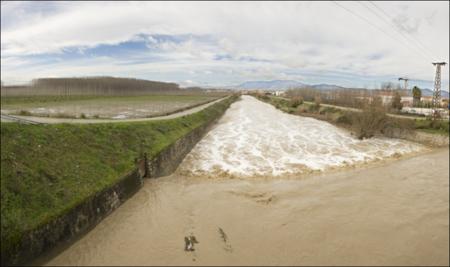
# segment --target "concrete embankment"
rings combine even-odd
[[[56,247],[64,246],[86,233],[140,189],[142,185],[142,178],[154,178],[172,173],[184,157],[223,114],[229,106],[236,100],[238,96],[233,96],[223,100],[200,112],[201,114],[192,114],[198,126],[188,131],[183,135],[172,142],[166,144],[156,153],[151,153],[136,162],[136,167],[123,177],[119,179],[114,183],[88,197],[75,206],[36,227],[21,233],[19,240],[11,244],[7,243],[2,233],[2,265],[20,265],[31,261],[37,257],[50,252]],[[160,122],[156,127],[158,131],[163,131],[164,122]],[[3,177],[2,171],[2,183],[7,180],[11,177]],[[177,124],[183,124],[182,118],[178,118]],[[2,225],[4,215],[2,206]],[[173,122],[167,120],[167,125]],[[2,153],[2,162],[5,157]]]
[[[390,133],[390,137],[394,138],[403,139],[419,143],[429,146],[434,147],[448,147],[449,145],[449,135],[433,134],[424,132],[416,131],[402,131],[398,130]]]

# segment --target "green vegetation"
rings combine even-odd
[[[292,99],[291,97],[290,103],[290,107],[295,108],[296,108],[300,105],[303,104],[303,98],[301,97],[293,97]]]
[[[2,86],[2,96],[23,95],[63,95],[67,96],[74,95],[141,95],[158,93],[160,94],[170,92],[180,92],[182,91],[177,84],[130,78],[108,77],[66,77],[62,78],[41,78],[33,80],[31,85],[15,86]]]
[[[197,113],[171,120],[128,123],[100,124],[75,124],[29,125],[13,123],[1,123],[1,246],[2,254],[16,246],[23,234],[66,212],[90,196],[113,184],[134,168],[135,160],[145,153],[151,158],[181,137],[196,128],[217,118],[237,97],[233,96],[211,106]]]
[[[401,97],[399,93],[397,92],[396,91],[392,100],[391,107],[395,112],[399,112],[402,109],[403,105],[401,102]]]
[[[177,83],[161,82],[130,78],[110,77],[105,76],[103,77],[73,77],[51,78],[41,78],[33,80],[31,84],[27,85],[23,85],[1,86],[0,93],[2,97],[9,96],[60,96],[64,97],[81,96],[130,96],[153,95],[193,95],[206,94],[210,95],[223,96],[231,92],[227,90],[211,90],[198,87],[189,87],[181,89]]]
[[[415,86],[414,86],[412,90],[413,98],[413,106],[418,106],[420,102],[422,95],[422,93],[419,87]]]
[[[353,129],[355,132],[358,139],[371,138],[376,134],[382,132],[385,128],[388,122],[388,118],[386,112],[381,103],[381,98],[376,98],[370,104],[363,108],[362,112],[357,112],[345,114],[348,116]]]
[[[445,135],[449,136],[449,121],[447,120],[430,120],[432,119],[419,120],[415,119],[414,121],[415,125],[415,128],[421,131],[427,132],[429,133]]]
[[[292,107],[291,100],[287,98],[273,97],[255,95],[258,99],[271,104],[277,108],[287,113],[311,117],[329,122],[345,128],[351,129],[358,138],[369,138],[377,134],[389,134],[392,130],[397,129],[409,131],[410,130],[417,130],[435,134],[449,135],[449,120],[414,119],[399,118],[387,116],[386,111],[381,105],[381,100],[377,98],[370,104],[366,104],[360,112],[352,111],[348,111],[328,106],[321,105],[318,103],[304,102],[296,107]]]

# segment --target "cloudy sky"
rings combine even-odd
[[[397,77],[404,76],[415,79],[409,84],[432,88],[435,71],[431,61],[449,61],[449,2],[206,2],[1,2],[1,79],[6,84],[24,83],[38,77],[84,76],[104,75],[176,82],[182,85],[227,86],[255,80],[295,80],[310,84],[323,83],[370,88],[379,86],[381,82],[397,82]],[[449,65],[443,68],[443,89],[449,90]]]

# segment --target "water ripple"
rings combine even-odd
[[[347,131],[340,129],[331,124],[314,119],[286,114],[265,103],[261,102],[250,96],[242,96],[242,100],[233,104],[220,120],[217,126],[208,133],[194,148],[186,157],[180,166],[179,171],[185,174],[198,175],[221,173],[240,176],[269,175],[276,176],[286,174],[301,173],[354,164],[390,157],[396,154],[404,154],[419,151],[425,147],[405,140],[383,138],[374,138],[363,140],[359,140],[350,135]]]

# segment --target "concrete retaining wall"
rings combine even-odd
[[[22,264],[35,258],[45,252],[48,251],[60,243],[68,241],[74,237],[79,236],[85,233],[118,207],[136,192],[138,191],[142,184],[142,170],[137,168],[121,179],[115,184],[92,196],[73,208],[64,215],[60,217],[56,218],[24,235],[19,245],[11,255],[2,255],[2,265],[18,264]]]
[[[178,166],[184,158],[191,150],[203,137],[220,118],[226,110],[226,109],[213,119],[194,129],[190,132],[175,142],[164,149],[157,155],[151,159],[147,160],[146,173],[146,178],[155,178],[169,175],[175,171]]]
[[[151,178],[155,178],[169,175],[175,171],[178,166],[184,158],[191,150],[196,144],[209,130],[212,125],[216,121],[214,121],[207,124],[197,128],[162,151],[158,155],[152,159],[148,161],[148,172],[146,177]]]
[[[444,147],[449,146],[449,136],[445,135],[433,134],[424,132],[416,131],[402,131],[398,129],[394,130],[396,131],[391,131],[388,136],[394,138],[403,139],[414,142],[434,147]]]

